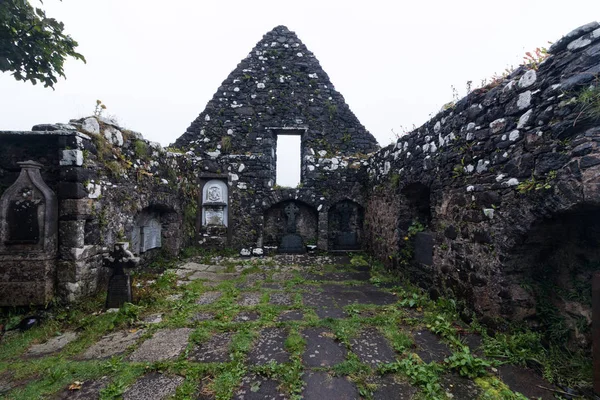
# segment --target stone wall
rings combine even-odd
[[[115,242],[139,240],[139,233],[145,230],[147,246],[138,250],[146,264],[162,250],[175,255],[195,236],[197,193],[196,179],[189,159],[181,154],[167,152],[157,144],[148,142],[138,133],[123,129],[108,119],[91,117],[83,120],[74,120],[67,124],[38,125],[28,132],[0,132],[0,195],[15,182],[19,170],[18,161],[32,160],[42,164],[42,177],[58,198],[58,252],[45,279],[52,288],[42,302],[47,302],[56,293],[61,300],[73,301],[104,287],[110,271],[102,266],[104,258]],[[36,301],[30,296],[18,295],[2,286],[12,287],[21,279],[20,275],[4,273],[0,293],[0,303],[6,305],[25,305]],[[154,223],[150,224],[146,214],[152,215]],[[11,271],[5,262],[2,271]]]
[[[585,103],[590,97],[600,104],[600,26],[595,22],[575,30],[549,48],[550,56],[543,62],[522,66],[503,79],[497,79],[448,107],[422,126],[371,157],[368,166],[370,194],[366,213],[369,247],[389,263],[404,270],[412,279],[431,288],[432,294],[446,292],[462,299],[489,322],[499,318],[523,320],[539,317],[542,290],[555,287],[561,288],[551,303],[573,331],[577,320],[590,322],[587,300],[573,301],[571,297],[584,285],[589,291],[591,270],[599,267],[600,258],[597,250],[600,238],[592,224],[581,224],[588,214],[593,221],[600,208],[600,115]],[[415,244],[414,229],[423,224],[433,241],[432,263],[405,262]],[[571,233],[576,237],[587,237],[585,243],[566,237]]]

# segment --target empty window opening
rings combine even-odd
[[[283,187],[298,187],[301,182],[301,136],[297,134],[277,134],[276,163],[276,184]]]

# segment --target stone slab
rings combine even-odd
[[[417,392],[417,389],[399,378],[392,375],[387,375],[382,377],[377,377],[372,383],[376,384],[377,388],[374,390],[372,400],[412,400]],[[458,400],[462,398],[455,398]]]
[[[280,281],[284,282],[292,279],[296,276],[294,273],[290,272],[274,272],[270,278],[274,281]]]
[[[426,330],[422,330],[413,333],[414,340],[419,350],[416,352],[425,363],[436,362],[442,362],[445,358],[450,356],[452,352],[448,346],[441,341],[440,337]]]
[[[306,341],[306,346],[305,351],[302,357],[303,364],[308,367],[321,367],[332,366],[340,363],[344,361],[346,357],[347,351],[344,345],[335,339],[335,335],[329,330],[322,328],[308,328],[303,331],[302,334]]]
[[[282,290],[284,289],[284,286],[282,284],[276,283],[263,283],[262,286],[263,289]]]
[[[242,378],[241,387],[235,394],[233,398],[237,400],[282,400],[289,398],[278,390],[279,382],[269,378],[254,374],[250,374]]]
[[[141,321],[146,324],[156,324],[161,323],[163,319],[163,315],[161,314],[151,314],[146,316],[141,320]]]
[[[196,301],[196,304],[201,305],[208,305],[213,303],[219,299],[222,295],[222,293],[217,291],[211,291],[203,293]]]
[[[459,399],[479,399],[482,392],[481,388],[472,381],[457,374],[448,374],[441,377],[440,382],[441,387],[446,393],[448,398]]]
[[[165,329],[157,331],[151,338],[142,343],[138,349],[129,357],[129,361],[136,362],[150,362],[166,360],[177,358],[181,354],[188,344],[188,338],[193,329],[185,328],[179,328],[177,329]]]
[[[205,271],[211,266],[206,264],[201,264],[193,262],[188,262],[178,267],[181,269],[192,271]]]
[[[144,334],[144,330],[137,330],[133,331],[125,331],[115,332],[104,336],[100,340],[85,351],[81,357],[83,359],[100,359],[107,358],[124,353],[132,345]]]
[[[265,328],[260,331],[259,336],[248,355],[248,359],[251,364],[258,365],[263,365],[273,361],[280,363],[284,363],[289,361],[289,354],[285,349],[284,345],[288,335],[287,329],[281,328]]]
[[[330,318],[337,319],[345,318],[349,315],[340,307],[316,307],[315,312],[320,319]]]
[[[77,390],[69,390],[68,388],[58,394],[54,399],[59,400],[82,400],[97,399],[101,398],[100,393],[110,383],[110,379],[107,377],[103,377],[97,380],[83,382],[82,386]]]
[[[123,397],[124,400],[160,400],[168,398],[175,394],[177,387],[183,383],[184,378],[180,376],[169,376],[157,373],[149,373],[136,381],[131,387],[124,392]]]
[[[250,311],[243,311],[239,313],[233,318],[233,322],[249,322],[258,320],[260,318],[260,314],[256,312]]]
[[[350,341],[351,350],[357,355],[361,362],[375,367],[383,363],[390,363],[396,361],[396,356],[394,351],[389,344],[386,338],[374,328],[367,328],[360,332],[360,333],[356,338],[352,338]]]
[[[558,390],[560,389],[543,379],[533,371],[527,368],[506,364],[498,367],[498,373],[501,379],[512,391],[520,393],[531,399],[553,400],[555,399],[552,390]],[[541,386],[551,389],[551,390],[546,390],[540,387]]]
[[[229,354],[229,350],[231,343],[232,333],[228,332],[223,333],[218,333],[212,336],[211,338],[195,347],[187,358],[192,361],[209,363],[210,362],[225,362],[230,361]]]
[[[206,280],[216,282],[220,282],[230,280],[237,278],[240,275],[236,273],[217,273],[202,271],[195,272],[191,275],[187,277],[190,280]]]
[[[214,319],[214,315],[212,313],[204,312],[198,312],[200,313],[196,313],[191,319],[191,322],[198,322],[212,320]]]
[[[274,292],[270,294],[269,304],[276,305],[289,306],[293,305],[294,301],[292,294],[283,292]]]
[[[237,302],[238,305],[243,306],[254,306],[260,304],[262,293],[258,292],[242,292],[239,296]]]
[[[78,334],[74,332],[67,332],[59,336],[54,337],[45,342],[46,343],[32,345],[25,355],[35,357],[43,356],[49,354],[58,352],[64,348],[64,347],[78,338]]]
[[[277,321],[281,322],[288,321],[299,321],[303,319],[304,315],[302,311],[298,310],[284,310],[279,316],[277,320]]]
[[[344,377],[334,377],[325,372],[308,372],[303,378],[305,385],[302,395],[304,400],[356,400],[360,399],[359,393],[354,384],[350,382],[348,378]]]

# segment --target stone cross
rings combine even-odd
[[[109,281],[106,303],[106,308],[120,308],[125,302],[133,302],[130,276],[125,273],[124,269],[133,267],[139,263],[139,258],[134,256],[128,249],[130,243],[124,242],[119,242],[114,245],[114,249],[110,252],[108,257],[104,259],[104,267],[112,268],[113,273]]]
[[[291,203],[286,206],[284,210],[287,218],[287,233],[296,233],[296,214],[300,211],[298,207],[293,203]]]

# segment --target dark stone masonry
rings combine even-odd
[[[490,325],[506,320],[540,323],[536,309],[545,302],[551,302],[566,322],[574,343],[589,346],[589,332],[578,329],[591,323],[591,309],[585,297],[590,291],[591,274],[600,264],[600,121],[588,103],[600,98],[600,24],[592,23],[577,29],[553,44],[546,60],[536,60],[446,106],[431,120],[383,149],[354,115],[317,60],[295,34],[281,25],[268,32],[227,78],[192,125],[167,150],[99,115],[61,124],[36,125],[28,132],[0,131],[0,305],[45,304],[53,297],[70,303],[106,287],[109,271],[101,265],[114,243],[127,241],[144,266],[163,251],[176,256],[185,246],[232,247],[248,256],[278,252],[297,253],[308,250],[341,251],[366,250],[429,291],[432,296],[449,295],[458,299]],[[279,135],[299,135],[301,140],[301,184],[296,188],[280,187],[276,180],[276,146]]]

